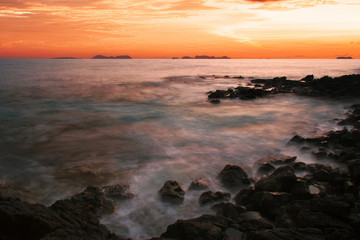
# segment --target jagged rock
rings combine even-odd
[[[39,204],[31,204],[16,198],[0,198],[0,225],[1,239],[75,239],[73,240],[82,239],[116,239],[121,240],[116,235],[112,233],[104,226],[100,224],[97,217],[111,210],[113,210],[114,206],[112,201],[105,198],[103,193],[99,188],[89,187],[84,192],[75,195],[70,199],[58,201],[48,208]]]
[[[104,216],[102,215],[113,213],[115,210],[115,205],[113,200],[106,198],[103,191],[97,187],[89,186],[82,192],[73,196],[69,199],[61,200],[56,201],[51,207],[52,210],[61,211],[64,209],[70,209],[74,212],[82,212],[93,215],[97,217]]]
[[[235,229],[245,232],[261,230],[271,229],[274,227],[273,226],[270,222],[265,219],[257,212],[249,211],[251,212],[246,212],[239,215],[239,216],[231,226]]]
[[[235,165],[226,165],[224,169],[218,174],[218,176],[220,180],[225,187],[232,188],[238,187],[243,185],[247,185],[250,184],[250,180],[248,176],[244,170],[240,167]]]
[[[177,204],[181,204],[183,202],[185,194],[185,192],[182,187],[178,182],[171,180],[166,182],[165,182],[164,186],[159,191],[161,199],[166,202]]]
[[[115,200],[119,200],[133,198],[134,196],[134,194],[130,192],[130,189],[129,185],[125,184],[123,185],[118,184],[114,185],[111,185],[102,187],[102,189],[104,192],[106,197]]]
[[[289,192],[293,186],[296,182],[297,178],[292,168],[288,166],[284,166],[277,169],[269,176],[265,177],[261,179],[256,183],[255,184],[255,190],[260,191],[282,192]]]
[[[209,191],[205,191],[207,192],[202,193],[199,199],[199,203],[202,205],[210,203],[225,202],[229,201],[231,197],[231,195],[230,193],[222,192],[218,191],[214,193],[215,192]]]
[[[209,188],[210,183],[207,179],[201,178],[199,178],[191,182],[191,184],[188,190],[204,190]]]
[[[228,236],[225,232],[232,222],[230,219],[220,217],[218,216],[204,215],[198,218],[187,220],[179,220],[175,223],[168,226],[166,232],[162,234],[160,239],[187,240],[230,240]]]

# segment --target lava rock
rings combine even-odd
[[[165,182],[164,186],[159,191],[161,199],[166,202],[177,204],[181,204],[183,201],[184,200],[185,192],[182,187],[179,183],[173,180],[172,180]]]
[[[260,165],[257,172],[258,174],[258,175],[262,176],[267,175],[275,170],[275,167],[269,163],[264,163]]]
[[[212,209],[215,210],[216,210],[216,216],[220,216],[229,218],[235,220],[239,218],[240,214],[246,212],[246,208],[242,206],[233,204],[234,203],[225,202],[227,203],[219,203],[213,206]]]

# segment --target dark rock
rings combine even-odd
[[[218,174],[218,176],[223,185],[227,187],[232,188],[250,184],[250,180],[248,176],[244,170],[240,167],[235,165],[226,165],[224,169]]]
[[[301,79],[301,80],[306,82],[310,82],[314,80],[314,75],[307,75],[307,76]]]
[[[229,218],[235,220],[239,218],[240,214],[241,214],[247,211],[246,210],[245,207],[238,205],[237,205],[230,203],[220,203],[213,206],[212,209],[216,210],[216,216],[220,216]]]
[[[218,99],[212,99],[209,101],[213,104],[219,104],[222,102]]]
[[[268,156],[260,159],[256,161],[257,164],[261,163],[278,164],[289,164],[295,161],[297,157],[296,156],[278,155],[271,155],[273,156]]]
[[[202,193],[199,199],[199,203],[202,205],[210,203],[225,202],[229,201],[231,197],[231,195],[230,193],[220,192],[219,191],[215,192],[216,193],[209,191],[205,191],[207,192]]]
[[[78,212],[92,215],[96,217],[100,217],[106,214],[114,213],[115,209],[115,205],[113,200],[106,198],[104,193],[101,189],[97,187],[89,186],[82,192],[73,196],[69,199],[61,200],[56,201],[50,208],[55,211],[61,211],[64,209],[70,209],[74,212]]]
[[[246,206],[248,210],[253,210],[258,211],[271,219],[274,219],[278,213],[279,212],[279,208],[291,202],[294,198],[292,194],[281,192],[282,193],[272,192],[264,192],[260,191],[262,192],[257,192],[253,195],[250,203]]]
[[[189,190],[204,190],[209,188],[210,183],[207,179],[201,178],[199,178],[193,181],[192,182],[189,188]]]
[[[269,163],[264,163],[260,165],[257,172],[259,176],[260,175],[267,175],[275,170],[275,167]]]
[[[240,205],[245,206],[249,204],[251,202],[252,198],[256,191],[252,188],[247,188],[249,189],[244,189],[239,192],[235,197],[234,200],[237,205]]]
[[[229,228],[232,221],[226,218],[215,216],[208,215],[204,215],[198,218],[187,220],[179,220],[175,223],[168,226],[166,232],[161,235],[162,239],[191,240],[230,240],[225,231]]]
[[[288,145],[301,144],[305,143],[306,140],[304,140],[306,139],[298,135],[295,135],[288,143]]]
[[[135,194],[131,193],[129,185],[123,184],[125,185],[115,184],[117,185],[113,185],[105,186],[102,188],[104,192],[106,197],[115,200],[119,200],[133,198]]]
[[[278,228],[274,228],[276,229],[271,229],[263,231],[259,231],[251,232],[246,236],[246,240],[325,240],[323,233],[321,230],[313,228],[296,228],[288,229]]]
[[[182,187],[178,182],[171,180],[166,182],[165,182],[164,186],[159,191],[161,199],[166,202],[177,204],[181,204],[183,202],[184,198],[185,192]]]
[[[246,212],[239,215],[239,216],[231,226],[234,228],[243,232],[271,229],[273,228],[273,225],[268,221],[265,219],[257,212],[249,211],[251,212]]]
[[[290,193],[294,195],[297,199],[309,199],[311,198],[311,194],[309,190],[308,182],[302,179],[298,179],[295,184],[294,183],[292,190],[291,188]]]
[[[295,170],[298,171],[305,171],[307,169],[307,165],[305,163],[301,162],[294,162],[293,164],[292,162],[289,166]]]
[[[265,177],[261,179],[256,183],[255,184],[255,190],[257,191],[261,191],[282,192],[289,192],[293,186],[296,182],[297,178],[292,168],[288,166],[284,166],[277,169],[269,176]]]
[[[0,198],[0,225],[1,239],[80,239],[121,239],[112,233],[104,226],[100,224],[97,217],[111,210],[112,212],[114,206],[111,200],[106,199],[102,191],[98,188],[92,187],[88,187],[85,191],[79,194],[75,195],[70,199],[58,201],[48,208],[39,204],[30,204],[15,198]]]
[[[354,182],[358,184],[360,184],[360,159],[355,159],[347,162],[348,168],[351,174],[351,177]]]

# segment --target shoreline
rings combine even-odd
[[[295,156],[283,157],[285,156],[270,157],[259,162],[259,176],[251,179],[238,168],[230,167],[219,177],[227,187],[232,188],[240,185],[249,187],[239,192],[234,198],[223,192],[206,192],[206,181],[198,181],[200,190],[204,192],[201,198],[201,204],[213,204],[214,214],[188,220],[180,220],[168,226],[167,231],[155,239],[235,239],[260,239],[277,237],[281,239],[354,239],[359,235],[360,215],[359,183],[360,178],[359,141],[360,143],[359,120],[360,106],[355,104],[345,119],[340,121],[339,125],[352,126],[352,130],[343,130],[326,133],[322,136],[305,138],[300,136],[294,136],[288,143],[311,153],[319,159],[319,164],[308,164],[297,162]],[[31,236],[35,239],[41,238],[52,239],[69,236],[79,239],[87,238],[98,239],[123,239],[113,234],[104,226],[100,224],[98,218],[104,214],[108,214],[114,211],[114,200],[132,199],[127,186],[107,186],[108,188],[89,187],[81,193],[75,195],[69,199],[58,201],[49,207],[36,204],[30,204],[17,199],[0,196],[1,231],[14,239],[20,239]],[[261,89],[260,96],[248,97],[242,100],[254,99],[272,94],[283,93],[300,94],[293,91],[295,83],[283,78],[273,78],[271,87],[265,80],[254,82],[251,89]],[[302,95],[329,98],[343,97],[348,90],[352,93],[354,88],[344,84],[335,84],[339,96],[325,95],[329,88],[320,84],[320,88],[311,89]],[[179,204],[186,193],[181,185],[172,183],[176,187],[165,190],[165,200]],[[333,168],[320,162],[325,158],[345,164],[348,169]],[[299,82],[306,87],[318,81],[310,77]],[[228,90],[218,90],[227,95],[215,99],[233,98]],[[297,177],[295,173],[299,171],[309,171],[305,177]],[[264,94],[262,91],[274,87],[278,88]],[[30,220],[30,225],[24,226],[24,219]],[[74,220],[80,221],[81,225],[71,224]],[[359,77],[352,81],[360,85]],[[345,86],[345,90],[338,86]],[[242,99],[240,95],[235,97]]]

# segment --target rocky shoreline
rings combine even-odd
[[[242,189],[234,196],[227,192],[209,191],[209,180],[201,178],[194,180],[187,190],[174,180],[167,181],[159,191],[160,199],[175,206],[182,203],[187,191],[202,191],[198,205],[210,205],[214,213],[187,220],[179,220],[168,226],[165,232],[152,240],[176,239],[181,240],[198,239],[230,240],[241,239],[251,240],[270,239],[276,240],[297,239],[313,240],[322,239],[360,239],[360,200],[359,196],[360,172],[360,105],[352,105],[345,119],[338,121],[339,126],[344,126],[343,130],[327,132],[320,136],[306,137],[295,135],[287,144],[313,155],[319,162],[311,164],[296,161],[297,157],[284,155],[270,156],[260,159],[254,163],[258,170],[256,176],[249,176],[241,166],[225,165],[218,175],[218,179],[226,189]],[[16,198],[2,196],[0,190],[0,239],[124,239],[114,234],[98,221],[100,217],[115,212],[115,202],[134,197],[128,185],[111,185],[113,186],[97,187],[89,186],[82,192],[64,200],[60,200],[48,207],[38,204],[31,204]],[[252,80],[251,86],[210,92],[209,99],[214,103],[219,103],[220,99],[229,98],[252,99],[278,93],[292,93],[302,95],[334,98],[347,96],[352,97],[359,97],[360,75],[349,75],[336,78],[325,77],[320,79],[309,76],[300,81],[292,81],[285,78],[275,78],[271,80]],[[324,163],[324,159],[336,162],[344,167],[340,168]]]

